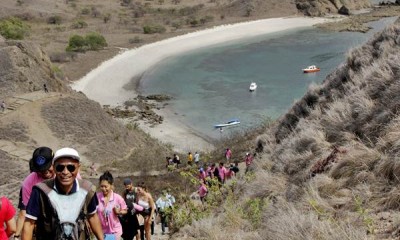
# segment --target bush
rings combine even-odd
[[[84,37],[79,35],[72,35],[74,36],[70,37],[68,47],[67,45],[66,51],[71,51],[84,52],[86,49],[87,43]]]
[[[85,28],[89,25],[84,21],[82,20],[78,20],[74,22],[71,27],[75,29],[80,29]]]
[[[81,10],[81,14],[84,15],[89,15],[90,13],[90,9],[88,8],[84,8]]]
[[[57,24],[57,25],[61,24],[62,20],[60,16],[56,15],[54,16],[52,16],[47,19],[47,23],[50,24]]]
[[[103,48],[107,46],[107,43],[105,39],[101,34],[97,33],[90,33],[85,36],[75,35],[74,35],[69,39],[69,43],[66,49],[66,51],[84,52],[88,50],[98,50]]]
[[[129,39],[129,43],[132,44],[137,43],[141,43],[143,41],[139,36],[135,36],[134,38]]]
[[[164,26],[160,25],[146,25],[148,26],[144,26],[143,29],[144,34],[150,34],[159,33],[163,33],[167,30],[166,29]]]
[[[0,21],[0,34],[7,39],[12,39],[21,40],[26,36],[29,34],[30,26],[25,23],[18,18],[12,17],[11,18]]]
[[[103,48],[107,46],[107,43],[105,39],[101,34],[97,33],[88,33],[85,38],[90,50],[98,50]]]

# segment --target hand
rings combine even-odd
[[[121,212],[119,204],[118,206],[117,204],[114,208],[114,210],[115,214],[119,215]]]

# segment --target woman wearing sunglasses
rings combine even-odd
[[[127,206],[123,198],[118,194],[113,191],[113,186],[114,180],[112,174],[107,170],[99,179],[99,183],[101,192],[98,192],[97,195],[99,202],[98,208],[98,212],[103,231],[106,235],[105,239],[114,239],[118,240],[121,239],[122,231],[122,226],[119,220],[118,215],[123,215],[127,213]]]

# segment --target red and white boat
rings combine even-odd
[[[309,73],[316,72],[320,71],[320,68],[318,68],[314,65],[311,65],[304,69],[303,70],[304,73]]]

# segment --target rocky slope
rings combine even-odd
[[[359,10],[359,9],[371,7],[371,2],[368,0],[311,0],[313,1],[305,0],[296,0],[296,6],[300,11],[306,15],[311,16],[323,16],[327,14],[338,14],[340,10],[341,12],[346,13],[348,9],[351,13],[352,10]]]

